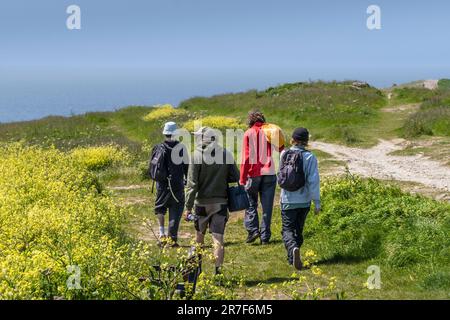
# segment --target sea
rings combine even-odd
[[[188,68],[49,68],[44,67],[22,68],[0,68],[0,123],[6,123],[38,119],[52,115],[67,116],[97,111],[112,111],[129,106],[149,106],[168,103],[176,106],[185,99],[198,96],[209,96],[226,93],[246,91],[252,89],[260,90],[288,82],[311,81],[322,80],[326,81],[359,80],[380,88],[422,79],[437,79],[450,77],[450,70],[441,68],[427,69],[377,69],[351,70],[340,68],[291,69],[237,68],[204,69]]]

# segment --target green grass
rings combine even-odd
[[[439,79],[438,85],[439,89],[447,90],[450,89],[450,79],[441,79],[440,81]]]
[[[335,209],[328,200],[323,204],[328,206],[325,212],[318,216],[310,214],[306,223],[305,242],[302,252],[312,249],[319,253],[319,260],[317,264],[325,274],[338,277],[337,285],[339,290],[344,291],[347,299],[449,299],[448,289],[449,269],[441,263],[435,265],[430,261],[417,264],[411,264],[403,266],[397,266],[387,261],[383,255],[375,256],[359,256],[329,255],[329,249],[329,245],[339,247],[331,237],[337,233],[327,231],[328,225],[322,221],[332,214]],[[271,244],[267,246],[261,246],[257,244],[245,245],[246,232],[243,226],[243,213],[232,213],[226,231],[226,254],[224,271],[226,275],[244,278],[245,287],[239,290],[239,295],[244,298],[254,299],[267,298],[286,298],[279,290],[273,289],[272,285],[280,285],[285,281],[289,280],[293,270],[286,260],[286,254],[281,237],[281,215],[279,206],[276,202],[274,209],[272,231],[273,235]],[[135,190],[113,191],[116,196],[118,203],[131,203],[126,208],[130,211],[133,217],[128,230],[134,234],[151,242],[155,242],[154,237],[150,231],[137,227],[141,218],[147,218],[152,220],[156,230],[156,221],[152,207],[153,196],[150,192],[150,188],[147,183],[144,188]],[[382,274],[382,290],[369,290],[363,286],[368,277],[366,270],[371,264],[380,266]],[[180,231],[183,237],[180,241],[181,245],[187,249],[194,234],[193,224],[182,221]],[[207,263],[204,267],[206,273],[213,273],[213,264]],[[324,227],[318,236],[314,234],[321,223]],[[307,277],[311,277],[311,270],[306,270],[301,273]],[[212,243],[209,235],[207,235],[207,244],[210,250]],[[132,204],[137,198],[145,201]],[[339,226],[339,219],[332,224]],[[404,197],[403,193],[398,192],[399,197]],[[328,235],[329,239],[319,239]],[[355,197],[364,196],[355,193]],[[396,210],[394,206],[388,210]],[[390,230],[395,233],[397,228]],[[324,246],[328,249],[321,251]],[[357,246],[359,241],[354,241]]]
[[[402,88],[395,88],[391,91],[393,95],[392,98],[395,104],[407,104],[418,103],[422,102],[426,99],[434,96],[434,91],[424,88],[414,87],[406,87]]]
[[[437,136],[450,136],[450,89],[439,89],[433,92],[433,96],[424,98],[419,110],[407,118],[403,127],[403,132],[406,137],[416,137],[424,135]]]
[[[259,109],[265,113],[268,122],[279,124],[288,134],[296,127],[303,126],[310,129],[314,140],[324,140],[350,144],[356,144],[368,141],[375,142],[372,138],[361,135],[367,126],[371,126],[380,113],[380,108],[386,105],[386,98],[382,92],[374,88],[369,87],[358,90],[351,86],[352,82],[316,82],[312,83],[299,83],[289,84],[274,88],[270,88],[264,91],[250,91],[242,93],[220,95],[207,98],[198,97],[190,99],[181,103],[180,107],[197,114],[208,115],[233,115],[245,123],[248,111],[252,109]]]

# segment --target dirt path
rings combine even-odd
[[[424,88],[428,89],[433,90],[438,88],[438,84],[439,80],[425,80],[423,86],[424,84]]]
[[[357,174],[367,177],[372,177],[380,179],[389,179],[419,183],[447,193],[450,191],[450,169],[436,161],[431,160],[422,155],[408,156],[398,156],[390,155],[391,152],[404,149],[405,141],[401,139],[391,140],[392,141],[380,140],[379,144],[373,148],[367,149],[354,148],[338,145],[321,142],[315,142],[311,144],[313,148],[329,153],[339,160],[347,162],[350,171]]]

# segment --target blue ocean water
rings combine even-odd
[[[354,79],[366,81],[377,87],[387,87],[395,83],[400,83],[423,79],[442,78],[450,75],[450,70],[437,69],[433,70],[355,70],[351,71],[335,69],[311,70],[264,70],[260,69],[244,70],[170,69],[87,69],[83,70],[73,69],[17,68],[0,70],[0,123],[37,119],[51,115],[66,116],[94,111],[109,111],[132,105],[151,105],[165,103],[176,105],[183,100],[195,96],[207,96],[224,93],[245,91],[251,89],[260,89],[287,82],[318,80],[343,80]]]

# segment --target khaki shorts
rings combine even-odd
[[[222,235],[224,234],[226,224],[228,220],[228,212],[227,205],[223,204],[214,205],[200,206],[196,205],[195,209],[195,213],[198,218],[195,222],[195,230],[204,234],[205,234],[209,226],[210,233],[214,233]]]

